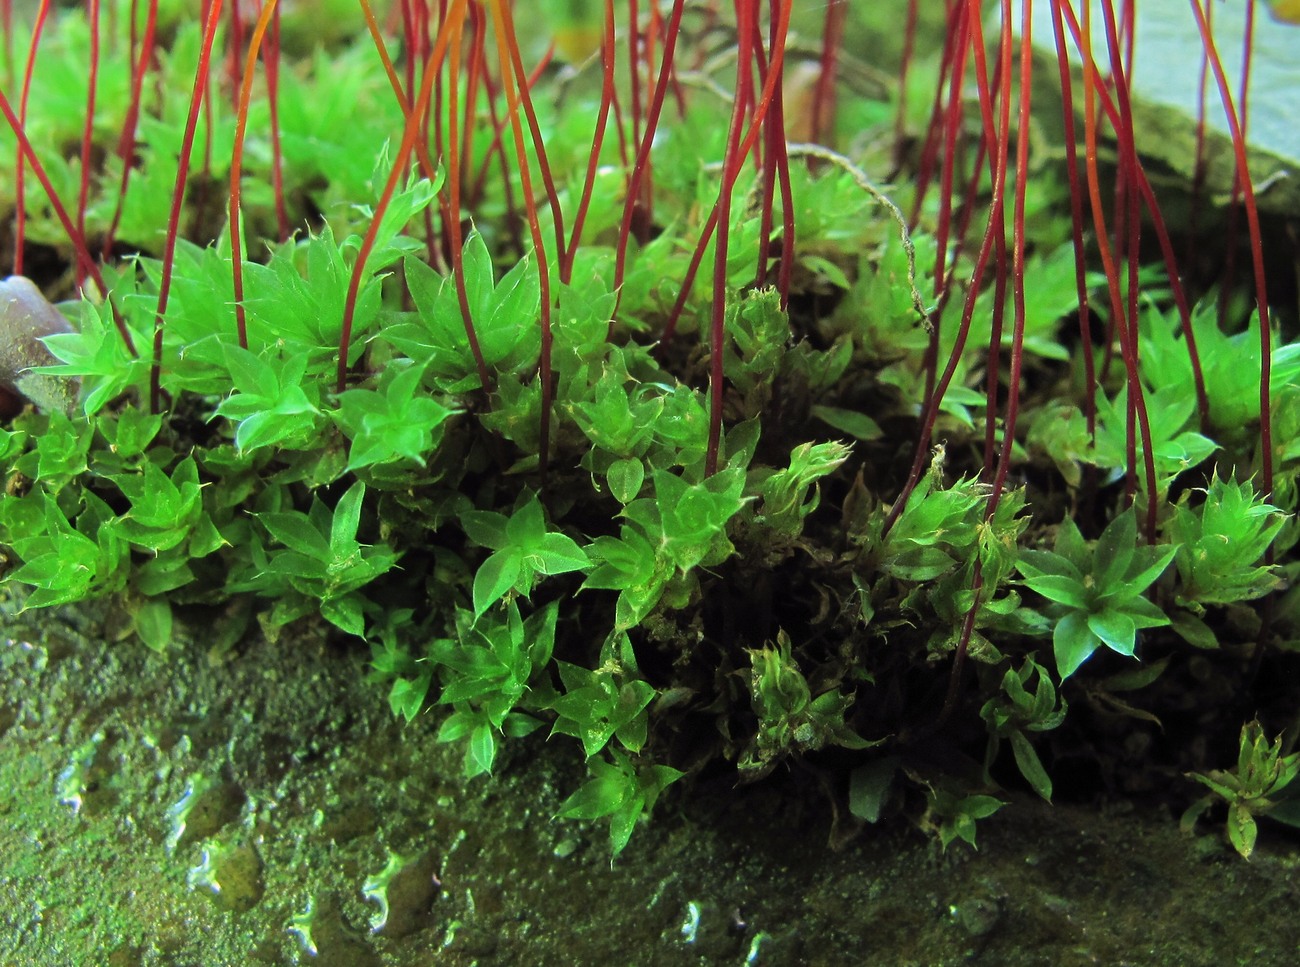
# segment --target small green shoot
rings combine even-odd
[[[1217,799],[1228,803],[1227,837],[1242,858],[1249,859],[1254,850],[1257,836],[1256,817],[1267,815],[1279,805],[1277,798],[1300,773],[1300,753],[1282,754],[1283,738],[1279,735],[1272,744],[1268,742],[1258,721],[1253,721],[1242,727],[1238,763],[1233,771],[1213,770],[1206,774],[1193,773],[1188,775],[1211,790],[1210,794],[1198,800],[1183,814],[1180,824],[1186,833],[1192,830],[1198,817]]]
[[[601,535],[588,549],[596,564],[583,584],[583,589],[598,589],[617,590],[619,594],[616,604],[615,631],[622,632],[635,627],[661,599],[666,585],[673,576],[673,568],[638,525],[626,524],[621,527],[619,536]]]
[[[35,435],[35,447],[15,462],[15,469],[29,478],[40,481],[45,489],[52,493],[59,493],[80,477],[88,468],[89,453],[93,442],[93,430],[84,420],[72,421],[58,410],[49,413],[47,425]]]
[[[1179,545],[1175,561],[1180,577],[1177,603],[1201,613],[1206,605],[1231,603],[1259,598],[1280,586],[1280,581],[1273,568],[1259,563],[1285,523],[1283,511],[1257,496],[1251,484],[1221,479],[1216,475],[1204,492],[1204,502],[1196,510],[1190,507],[1186,496],[1177,506],[1168,527],[1170,538]]]
[[[246,452],[262,447],[286,447],[303,448],[311,445],[319,430],[323,418],[319,409],[321,386],[319,379],[304,379],[308,362],[305,356],[297,354],[272,361],[264,359],[234,344],[224,346],[227,367],[237,391],[222,402],[214,412],[214,417],[224,417],[236,423],[234,439],[237,449]]]
[[[354,470],[387,462],[411,462],[425,467],[427,457],[441,442],[444,422],[456,411],[428,397],[421,387],[423,368],[405,361],[387,366],[375,389],[364,388],[348,390],[338,396],[339,408],[333,415],[352,442],[347,470]]]
[[[776,646],[750,651],[752,665],[750,677],[751,703],[758,720],[758,730],[750,750],[740,762],[740,769],[761,775],[771,769],[780,758],[832,745],[857,750],[877,744],[858,736],[845,722],[845,716],[855,699],[834,689],[813,697],[807,680],[793,659],[791,638],[782,631],[778,633]]]
[[[1102,645],[1119,654],[1134,657],[1138,630],[1170,624],[1160,609],[1141,595],[1163,573],[1176,554],[1176,546],[1138,546],[1135,514],[1132,507],[1119,515],[1106,528],[1091,549],[1072,520],[1066,519],[1059,527],[1054,551],[1023,550],[1014,565],[1023,576],[1023,584],[1051,601],[1046,613],[1055,623],[1053,642],[1058,674],[1063,681]]]
[[[1212,440],[1188,426],[1196,412],[1195,396],[1170,387],[1162,387],[1144,394],[1151,435],[1157,494],[1164,495],[1175,477],[1210,457],[1220,447]],[[1109,481],[1119,480],[1123,476],[1127,463],[1127,390],[1122,390],[1112,402],[1100,390],[1097,395],[1097,430],[1095,446],[1086,459],[1107,472]],[[1137,466],[1141,467],[1144,461],[1143,448],[1139,442],[1136,453]]]
[[[556,662],[565,693],[549,700],[548,707],[557,714],[551,734],[567,734],[579,739],[589,759],[616,737],[623,748],[632,753],[640,752],[646,741],[648,729],[647,708],[657,693],[651,685],[640,678],[631,644],[626,634],[616,633],[608,639],[602,649],[600,666],[594,671],[563,661]]]
[[[297,511],[265,512],[257,515],[258,521],[270,536],[284,548],[261,553],[260,566],[240,589],[280,595],[295,592],[304,599],[297,607],[305,607],[308,600],[318,601],[321,615],[344,631],[364,637],[364,600],[358,590],[395,566],[399,555],[386,545],[365,545],[356,540],[366,486],[358,480],[343,495],[332,512],[315,496],[308,514]]]
[[[491,772],[498,748],[497,736],[521,737],[541,726],[541,721],[517,709],[550,661],[555,637],[557,606],[554,602],[523,619],[514,599],[503,608],[481,616],[470,624],[468,613],[462,612],[460,633],[456,639],[440,639],[429,645],[428,658],[443,683],[438,703],[453,707],[452,713],[443,723],[438,735],[438,742],[467,741],[464,761],[466,778]],[[423,673],[402,696],[407,716],[427,688]]]
[[[1064,720],[1068,707],[1063,699],[1058,703],[1056,691],[1046,671],[1029,657],[1019,669],[1008,669],[1002,678],[1002,695],[991,699],[981,708],[981,716],[989,726],[989,741],[985,761],[986,776],[997,755],[1001,740],[1010,740],[1015,760],[1022,775],[1043,799],[1051,801],[1052,783],[1026,733],[1033,731],[1045,731],[1057,728]],[[1039,681],[1031,694],[1028,685],[1036,675]]]
[[[531,594],[537,576],[550,576],[587,569],[591,562],[585,551],[571,538],[564,534],[548,530],[542,506],[535,494],[530,494],[510,517],[491,511],[469,511],[460,518],[469,539],[494,551],[480,566],[474,578],[473,599],[475,616],[481,616],[493,604],[512,591],[525,597]]]
[[[991,816],[1006,803],[992,796],[981,794],[966,794],[943,785],[925,783],[927,796],[927,810],[921,821],[922,828],[935,833],[938,837],[944,852],[953,841],[960,839],[976,849],[976,829],[977,821]]]
[[[0,514],[0,526],[6,534],[5,539],[24,563],[6,577],[10,580],[36,588],[25,601],[24,608],[47,607],[90,598],[120,590],[125,583],[128,558],[126,546],[112,526],[99,527],[99,514],[83,513],[78,519],[78,527],[68,520],[55,497],[43,492],[34,492],[19,500],[6,501]]]
[[[987,497],[978,481],[969,479],[959,480],[949,488],[942,487],[941,454],[937,453],[934,465],[913,494],[892,528],[882,540],[878,535],[883,516],[871,522],[868,529],[868,538],[877,545],[880,565],[885,572],[898,579],[916,582],[933,580],[957,568],[961,562],[969,558],[977,537],[975,526]]]
[[[610,816],[610,841],[612,853],[615,857],[625,848],[639,819],[650,812],[662,791],[684,774],[679,770],[663,765],[639,765],[627,754],[612,748],[608,751],[609,761],[598,758],[589,760],[588,765],[592,778],[562,803],[555,817],[590,820]]]
[[[761,500],[757,521],[777,534],[793,539],[802,533],[805,519],[820,504],[820,494],[816,482],[843,464],[850,454],[850,447],[837,441],[819,444],[805,443],[795,448],[791,453],[789,467],[771,474],[763,480],[760,492]]]

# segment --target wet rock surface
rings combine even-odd
[[[552,821],[559,804],[585,779],[581,758],[538,734],[506,746],[493,778],[461,782],[461,749],[435,744],[436,714],[402,725],[390,716],[379,688],[364,683],[365,652],[306,628],[273,644],[257,639],[214,663],[198,632],[211,623],[196,613],[172,652],[159,656],[135,643],[106,641],[111,616],[88,610],[15,614],[9,606],[0,648],[0,962],[29,965],[262,964],[414,965],[799,964],[1292,964],[1300,937],[1294,909],[1300,843],[1277,826],[1265,826],[1255,860],[1245,864],[1208,828],[1198,839],[1181,836],[1173,819],[1127,809],[1056,806],[1018,799],[978,827],[979,852],[955,845],[947,852],[900,820],[863,831],[837,852],[829,849],[830,809],[791,773],[739,790],[726,783],[674,789],[612,867],[603,826]]]

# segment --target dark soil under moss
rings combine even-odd
[[[212,623],[195,620],[167,656],[151,654],[133,640],[111,641],[112,616],[86,610],[14,614],[8,605],[0,651],[0,960],[5,965],[265,964],[390,965],[983,964],[1279,965],[1295,963],[1300,944],[1296,906],[1300,843],[1266,824],[1255,859],[1244,863],[1209,829],[1196,839],[1180,835],[1172,818],[1121,807],[1048,806],[1019,797],[979,827],[979,852],[957,845],[947,851],[902,821],[861,831],[838,850],[830,849],[831,809],[812,775],[796,771],[738,790],[729,779],[673,789],[612,867],[604,826],[551,820],[560,802],[584,780],[584,768],[567,743],[546,743],[540,733],[508,747],[492,778],[461,782],[459,748],[436,744],[433,715],[404,726],[388,714],[379,689],[364,682],[364,653],[303,632],[214,662],[204,637]],[[400,870],[387,882],[388,921],[372,931],[382,907],[362,892],[387,867]]]

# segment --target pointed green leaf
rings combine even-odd
[[[1098,590],[1104,593],[1122,583],[1137,548],[1137,531],[1135,514],[1131,507],[1112,520],[1103,531],[1094,548],[1092,571]]]
[[[1229,806],[1227,829],[1230,842],[1241,856],[1246,859],[1250,858],[1254,850],[1257,836],[1257,828],[1256,823],[1248,808],[1238,803],[1234,803]]]
[[[473,597],[475,617],[480,617],[493,604],[504,596],[515,584],[522,570],[522,554],[517,548],[507,547],[490,555],[480,567],[475,576],[473,587]]]
[[[1066,518],[1058,528],[1054,549],[1056,553],[1070,562],[1080,573],[1089,566],[1090,557],[1087,546],[1077,526],[1072,519]]]
[[[388,699],[392,713],[396,716],[401,716],[408,722],[412,721],[422,708],[432,680],[432,669],[428,669],[415,679],[399,678],[394,681],[390,689]]]
[[[1136,640],[1136,627],[1132,617],[1120,610],[1106,609],[1098,613],[1088,614],[1087,627],[1113,651],[1128,656],[1133,656]]]
[[[465,755],[465,775],[470,778],[481,774],[490,773],[494,762],[496,751],[496,742],[492,727],[485,722],[475,726],[470,735]]]
[[[590,762],[589,767],[594,776],[561,804],[556,818],[594,819],[612,813],[624,803],[632,791],[630,777],[617,767],[597,759]]]
[[[546,534],[546,523],[542,507],[536,495],[532,495],[510,518],[506,526],[506,537],[511,545],[522,550],[526,553],[532,553],[541,543]]]
[[[610,839],[612,853],[616,856],[625,848],[645,807],[644,797],[638,792],[629,796],[611,816]]]
[[[457,515],[460,524],[469,539],[480,546],[498,550],[505,548],[510,541],[507,535],[508,518],[502,514],[490,511],[468,510]]]
[[[616,460],[608,469],[606,478],[612,494],[619,503],[626,505],[637,497],[644,481],[645,473],[644,466],[640,460],[634,457]]]
[[[331,526],[330,539],[330,550],[335,560],[347,559],[359,546],[355,539],[359,526],[361,508],[366,489],[364,483],[358,480],[340,499],[335,508]]]
[[[1040,576],[1026,578],[1024,584],[1048,599],[1077,609],[1086,610],[1089,606],[1089,597],[1087,589],[1079,582],[1067,576],[1055,574],[1044,574]]]
[[[1028,577],[1037,577],[1043,575],[1053,575],[1070,579],[1079,585],[1083,585],[1083,572],[1072,560],[1061,554],[1046,551],[1026,549],[1020,552],[1015,564],[1020,573]]]
[[[364,637],[364,619],[361,605],[362,597],[354,592],[341,597],[322,600],[319,613],[329,622],[345,632],[360,637]]]
[[[545,575],[554,575],[581,570],[589,567],[591,563],[586,553],[579,545],[566,535],[559,533],[545,533],[539,545],[534,547],[531,556],[538,560],[533,565],[538,572]]]
[[[142,603],[135,613],[134,617],[135,629],[143,642],[152,650],[160,653],[167,650],[172,641],[173,617],[171,606],[165,599],[151,598]]]
[[[1129,594],[1135,596],[1143,591],[1163,573],[1176,554],[1178,549],[1174,544],[1160,547],[1145,547],[1137,549],[1132,559],[1127,573],[1123,577],[1120,586],[1127,589]]]
[[[1086,615],[1082,612],[1073,611],[1061,618],[1054,631],[1053,643],[1059,678],[1063,681],[1067,678],[1101,645],[1101,641],[1089,629]]]
[[[1052,784],[1033,746],[1022,732],[1018,730],[1011,733],[1010,740],[1015,760],[1022,775],[1043,799],[1050,802],[1052,794]]]
[[[305,515],[299,512],[286,512],[282,513],[262,513],[255,516],[275,540],[305,556],[321,561],[328,561],[331,553],[330,547],[323,534],[315,528]]]

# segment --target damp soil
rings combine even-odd
[[[365,652],[309,626],[274,643],[255,638],[221,659],[212,655],[209,616],[195,615],[165,656],[113,636],[113,614],[88,608],[20,613],[6,601],[0,645],[0,963],[6,965],[422,965],[949,965],[1290,965],[1300,947],[1300,841],[1266,825],[1253,861],[1241,861],[1213,830],[1184,837],[1171,817],[1124,806],[1052,806],[1019,797],[978,827],[978,852],[959,843],[945,851],[902,819],[864,830],[831,849],[832,811],[811,778],[793,771],[741,789],[728,780],[672,789],[613,864],[603,825],[552,820],[558,805],[584,778],[584,766],[566,743],[548,743],[537,734],[507,747],[492,777],[463,782],[458,747],[437,744],[433,715],[404,724],[389,715],[380,687],[365,682]]]

